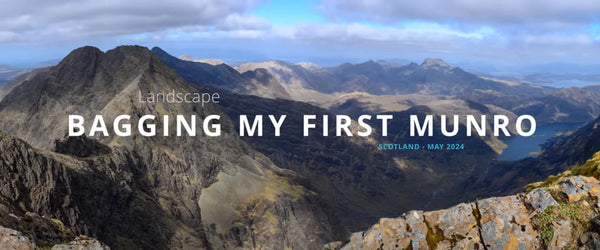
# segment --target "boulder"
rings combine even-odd
[[[532,207],[538,214],[543,212],[547,207],[552,206],[558,205],[558,203],[546,189],[542,188],[537,188],[524,195],[524,199],[526,203]]]
[[[479,211],[481,218],[481,229],[482,239],[488,249],[532,249],[540,247],[540,242],[537,238],[539,234],[532,228],[530,215],[525,206],[516,196],[508,196],[506,197],[496,197],[477,201]]]
[[[462,203],[458,205],[445,210],[441,210],[424,213],[425,220],[428,222],[430,239],[430,244],[442,249],[455,247],[461,249],[472,249],[483,248],[479,235],[477,223],[478,223],[474,213],[477,210],[474,204]]]
[[[563,220],[553,224],[553,236],[548,247],[550,249],[564,249],[570,246],[576,239],[572,235],[573,226],[571,221]]]
[[[566,197],[568,202],[575,202],[589,196],[593,196],[597,197],[600,193],[600,182],[593,177],[576,176],[572,176],[567,178],[559,183],[560,190]]]

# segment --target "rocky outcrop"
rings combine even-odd
[[[110,248],[105,245],[97,240],[86,236],[77,236],[73,241],[63,244],[54,245],[51,250],[109,250]]]
[[[542,248],[557,249],[572,248],[594,244],[598,241],[597,233],[590,232],[590,220],[599,214],[600,182],[595,177],[574,176],[565,179],[554,186],[545,188],[537,188],[527,193],[503,197],[495,197],[457,205],[448,209],[427,212],[421,211],[411,211],[397,218],[384,218],[366,231],[353,234],[348,243],[341,249],[512,249],[537,249]],[[336,248],[329,244],[326,248]]]
[[[81,236],[75,237],[71,232],[60,220],[43,217],[31,212],[27,213],[22,217],[12,214],[5,214],[6,206],[0,209],[0,249],[14,250],[29,249],[45,249],[49,248],[56,249],[97,250],[108,250],[109,248],[101,242],[93,238],[86,236]]]

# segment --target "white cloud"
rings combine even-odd
[[[516,58],[541,58],[555,56],[564,57],[558,60],[598,56],[600,39],[588,30],[600,23],[600,3],[596,0],[552,1],[542,0],[476,0],[452,0],[438,1],[434,0],[408,1],[362,0],[323,0],[319,8],[329,21],[342,24],[353,23],[368,23],[367,27],[352,25],[337,25],[342,31],[328,31],[336,36],[327,36],[317,31],[304,33],[308,36],[322,35],[331,39],[338,37],[343,40],[350,37],[376,41],[395,41],[397,45],[409,45],[416,50],[431,51],[442,51],[467,57],[482,56],[493,58],[509,57]]]
[[[242,46],[251,39],[257,42],[254,47],[265,47],[272,49],[290,41],[285,50],[304,55],[309,52],[301,51],[294,45],[303,44],[307,50],[317,46],[329,53],[344,53],[376,58],[394,52],[398,58],[407,53],[417,53],[426,57],[451,55],[468,58],[507,58],[512,61],[550,56],[569,58],[581,57],[596,58],[599,53],[600,29],[597,23],[600,19],[600,4],[595,0],[554,1],[540,0],[447,0],[443,1],[423,0],[418,2],[373,0],[323,0],[319,8],[326,17],[326,23],[306,23],[289,26],[278,26],[261,17],[252,15],[251,10],[257,7],[260,0],[183,0],[161,1],[133,0],[31,0],[15,1],[3,2],[0,8],[0,44],[35,43],[33,47],[40,45],[109,40],[113,43],[137,43],[186,42],[195,43],[200,40],[218,43],[222,41],[240,39]],[[222,44],[226,50],[236,49]]]
[[[160,1],[128,0],[107,0],[103,1],[91,0],[71,0],[59,1],[31,0],[29,1],[17,1],[3,2],[0,11],[0,29],[6,34],[0,35],[0,41],[27,42],[38,42],[65,41],[105,36],[154,32],[189,27],[196,29],[200,27],[216,27],[230,30],[268,27],[268,21],[248,15],[249,10],[259,5],[257,0],[184,0]]]
[[[594,39],[587,34],[565,35],[560,35],[550,34],[548,35],[539,35],[535,36],[531,35],[526,35],[520,38],[520,40],[527,44],[536,45],[542,45],[565,46],[586,46],[593,45]]]
[[[241,30],[262,30],[270,28],[271,25],[269,21],[261,17],[254,16],[250,15],[240,15],[235,13],[230,15],[229,15],[216,26],[221,30],[234,30],[232,31]]]
[[[389,41],[404,41],[408,40],[421,41],[444,41],[453,38],[458,38],[481,39],[498,36],[491,28],[483,28],[472,31],[460,31],[447,26],[436,24],[425,24],[411,25],[404,27],[385,27],[375,26],[357,23],[338,23],[336,24],[306,24],[283,28],[276,29],[273,33],[274,35],[292,39],[299,39],[308,40],[315,39],[338,40],[349,40],[347,41],[358,40]]]
[[[320,7],[323,12],[334,18],[345,18],[376,21],[381,22],[396,22],[400,20],[451,21],[461,21],[479,23],[530,25],[540,28],[562,28],[583,25],[590,21],[598,20],[600,16],[600,3],[596,0],[549,1],[545,0],[453,0],[438,1],[436,0],[406,1],[364,0],[324,0]]]

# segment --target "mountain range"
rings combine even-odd
[[[523,80],[505,80],[476,75],[465,71],[459,67],[452,66],[439,59],[426,59],[420,64],[413,63],[402,65],[371,61],[358,64],[347,63],[334,67],[321,67],[315,64],[305,63],[292,64],[281,61],[270,61],[242,64],[234,68],[222,62],[215,66],[194,59],[180,60],[155,47],[153,51],[171,67],[177,70],[188,82],[215,86],[236,93],[267,98],[280,98],[310,103],[337,113],[351,112],[388,112],[403,111],[415,105],[426,105],[431,102],[449,99],[462,99],[495,106],[509,111],[517,115],[528,114],[534,115],[540,123],[573,122],[587,122],[597,117],[600,113],[596,104],[600,103],[599,94],[595,87],[561,89],[539,86]],[[227,72],[227,77],[213,77]]]
[[[310,63],[293,64],[277,61],[241,64],[235,68],[216,60],[197,60],[187,57],[177,58],[158,48],[149,49],[137,46],[122,46],[105,52],[93,47],[82,47],[71,52],[58,65],[29,72],[0,88],[0,191],[0,226],[33,234],[38,231],[15,227],[14,218],[28,218],[38,214],[60,221],[71,233],[52,244],[67,243],[75,239],[73,235],[89,235],[115,249],[203,248],[207,249],[266,248],[320,249],[326,243],[349,238],[353,232],[366,230],[383,217],[397,217],[408,211],[441,209],[480,198],[516,194],[527,184],[562,172],[573,165],[585,163],[597,150],[599,96],[594,87],[559,89],[478,76],[436,59],[427,59],[420,64],[397,65],[371,61],[360,64],[345,64],[335,67],[321,67]],[[548,142],[540,156],[515,162],[503,162],[495,159],[505,146],[504,138],[465,136],[465,121],[460,121],[461,133],[451,138],[442,136],[409,138],[409,115],[434,115],[437,124],[441,114],[504,115],[513,120],[519,114],[532,113],[541,124],[568,121],[590,122],[573,133]],[[111,121],[120,114],[131,114],[134,132],[141,116],[148,114],[158,117],[157,130],[162,131],[163,115],[171,115],[169,122],[174,125],[173,115],[197,116],[201,121],[211,114],[221,115],[222,135],[216,138],[203,135],[192,137],[165,136],[147,137],[135,134],[129,137],[109,136],[66,137],[67,117],[72,114],[82,115],[89,122],[98,114]],[[389,136],[343,137],[304,136],[300,133],[303,114],[327,115],[331,125],[335,114],[347,114],[353,117],[363,114],[392,114],[398,118],[389,123]],[[266,126],[263,137],[241,137],[237,134],[240,114],[253,115],[288,115],[283,131],[296,131],[273,137],[273,128]],[[180,92],[221,92],[219,104],[140,103],[137,94],[173,90]],[[379,143],[405,142],[418,144],[451,143],[465,144],[465,151],[382,151],[376,148]]]

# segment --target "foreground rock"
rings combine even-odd
[[[589,232],[592,219],[598,215],[598,201],[600,197],[600,183],[595,177],[573,176],[565,179],[553,186],[544,188],[537,188],[525,194],[484,199],[471,203],[463,203],[447,209],[427,212],[419,211],[411,211],[397,218],[383,218],[376,224],[366,231],[353,234],[348,243],[341,249],[538,249],[542,248],[557,249],[585,247],[594,247],[598,241],[597,233]]]
[[[96,239],[85,236],[74,237],[70,229],[65,227],[61,221],[40,216],[36,214],[27,212],[25,216],[21,217],[11,214],[7,214],[2,211],[5,207],[0,207],[0,249],[7,250],[35,249],[72,250],[106,250],[111,249]]]
[[[111,249],[105,245],[97,240],[86,236],[79,236],[69,243],[56,245],[52,247],[52,250],[106,250]]]
[[[0,225],[0,249],[34,249],[35,247],[29,239],[29,238],[24,236],[21,232],[9,228],[1,227]]]

